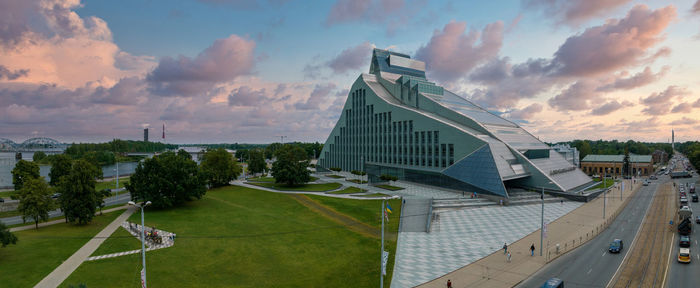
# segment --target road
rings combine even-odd
[[[609,227],[595,238],[575,250],[568,253],[551,262],[516,287],[539,287],[549,278],[556,277],[564,280],[566,287],[605,287],[616,272],[627,253],[650,205],[658,187],[669,180],[669,176],[662,176],[659,180],[655,180],[648,186],[642,186],[639,190]],[[624,240],[624,248],[621,254],[608,254],[609,243],[615,238]],[[607,197],[614,197],[612,192]]]
[[[130,193],[126,192],[125,193],[121,193],[117,196],[113,196],[105,199],[105,206],[109,206],[126,203],[131,200]],[[13,217],[1,218],[0,220],[7,225],[14,225],[23,223],[22,216],[15,216]],[[53,218],[58,217],[63,215],[59,208],[55,210],[50,212],[49,213],[49,218]],[[34,222],[30,218],[25,222],[30,223]]]
[[[693,225],[693,229],[690,236],[691,244],[690,250],[692,259],[690,264],[679,263],[677,260],[677,256],[679,249],[678,232],[676,235],[671,253],[670,265],[667,280],[667,287],[698,287],[700,284],[700,273],[698,273],[698,265],[700,265],[700,246],[697,244],[700,237],[700,232],[698,232],[700,225]],[[685,183],[696,183],[696,190],[698,179],[697,173],[693,173],[693,178],[685,178],[673,179],[676,183],[675,191],[677,198],[679,194],[678,189],[678,185],[685,185]],[[693,216],[700,215],[700,202],[689,202],[691,209],[694,211]],[[687,193],[689,200],[692,194]]]

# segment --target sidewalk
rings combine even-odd
[[[511,263],[506,262],[505,257],[500,249],[479,260],[431,281],[423,284],[418,287],[444,287],[449,278],[455,287],[513,287],[540,269],[548,262],[581,245],[594,237],[603,230],[612,221],[641,186],[641,181],[637,181],[633,189],[629,189],[632,180],[625,180],[625,190],[622,194],[622,202],[620,198],[620,190],[613,187],[607,195],[606,214],[605,222],[602,217],[603,209],[603,199],[602,195],[556,220],[548,225],[547,234],[543,244],[544,254],[540,256],[540,229],[509,245],[508,249],[512,255]],[[536,245],[535,256],[530,256],[529,248],[532,244]],[[556,254],[556,244],[560,244],[560,252]]]
[[[62,218],[46,222],[39,223],[38,226],[41,227],[57,224],[64,223],[66,221],[64,217],[60,217]],[[24,230],[35,229],[36,227],[33,223],[28,225],[10,228],[10,232],[22,231]],[[122,205],[124,206],[116,207],[112,208],[103,210],[102,213],[108,213],[114,211],[125,209],[129,206],[126,205]],[[95,215],[97,215],[101,212],[96,212]]]
[[[38,283],[35,287],[57,287],[95,251],[114,231],[120,227],[122,222],[129,218],[135,211],[135,207],[130,207],[90,240],[83,246],[48,275]]]

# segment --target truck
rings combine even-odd
[[[686,171],[673,171],[675,172],[671,172],[671,178],[688,178],[692,176]]]
[[[695,193],[695,183],[691,183],[689,189],[689,193]]]
[[[677,227],[678,231],[680,235],[689,235],[692,231],[692,210],[687,206],[683,206],[678,212],[680,222]]]

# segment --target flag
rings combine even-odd
[[[384,210],[384,215],[386,219],[387,223],[389,220],[388,213],[385,211]]]
[[[392,213],[392,209],[388,203],[386,205],[386,210],[388,213]]]

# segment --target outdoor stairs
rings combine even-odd
[[[444,199],[433,199],[433,210],[450,210],[468,208],[473,208],[498,205],[499,203],[493,201],[488,199],[482,198],[448,198]]]
[[[519,205],[540,204],[542,203],[541,196],[541,192],[534,192],[522,190],[518,190],[514,191],[508,191],[509,197],[508,206]],[[553,203],[560,202],[566,199],[559,197],[554,196],[544,193],[544,203]]]

